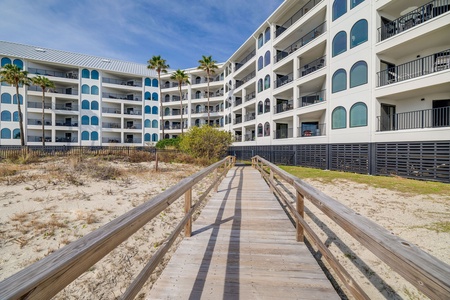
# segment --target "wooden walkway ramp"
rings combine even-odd
[[[193,224],[192,237],[184,239],[148,295],[148,299],[328,299],[340,299],[321,269],[305,245],[296,241],[295,229],[259,172],[251,167],[236,166],[230,170],[220,185],[217,193],[213,195],[197,220]]]

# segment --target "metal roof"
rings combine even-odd
[[[20,58],[27,60],[41,61],[46,62],[72,66],[96,69],[144,76],[153,77],[157,77],[156,71],[147,69],[147,65],[107,58],[103,57],[99,57],[46,48],[27,45],[4,41],[0,41],[0,55],[4,56]]]

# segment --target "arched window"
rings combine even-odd
[[[263,67],[264,61],[263,63],[263,58],[261,55],[258,60],[258,70],[261,70]]]
[[[151,121],[148,119],[147,118],[144,122],[144,127],[146,128],[150,128],[151,126]]]
[[[340,106],[334,109],[332,113],[332,129],[337,129],[346,128],[346,111],[344,107]]]
[[[264,80],[264,89],[266,89],[270,88],[270,75],[266,75],[265,79]]]
[[[155,132],[153,135],[152,133],[152,140],[153,142],[157,142],[158,140],[158,136]]]
[[[1,60],[1,67],[5,66],[7,64],[12,64],[10,59],[6,57],[3,57]]]
[[[338,55],[346,51],[347,49],[347,35],[345,31],[341,31],[337,33],[333,39],[332,46],[332,55],[333,57]]]
[[[337,19],[347,12],[347,0],[335,0],[332,7],[332,19],[333,21]]]
[[[228,116],[226,114],[225,119],[225,124],[228,124]]]
[[[267,27],[264,34],[265,39],[265,43],[267,43],[270,39],[270,27]]]
[[[350,48],[356,47],[357,46],[367,41],[368,39],[368,24],[367,20],[363,19],[361,19],[354,24],[350,32]]]
[[[89,86],[85,84],[83,85],[82,86],[82,94],[89,94],[90,90]]]
[[[92,101],[91,104],[91,110],[99,110],[99,103],[96,101]]]
[[[20,139],[20,129],[17,128],[13,130],[13,139]]]
[[[144,109],[144,113],[147,114],[151,114],[151,107],[148,105],[146,105]]]
[[[87,100],[83,100],[81,106],[82,109],[88,110],[90,106],[89,101]]]
[[[164,115],[166,116],[170,115],[170,108],[166,107],[164,111]]]
[[[350,88],[351,88],[368,83],[368,74],[367,63],[364,61],[357,61],[352,67],[350,71]]]
[[[352,9],[361,3],[365,1],[363,0],[351,0],[350,2],[351,6],[350,4],[351,9]]]
[[[152,114],[158,115],[159,113],[158,112],[158,108],[159,107],[156,106],[152,107]]]
[[[9,121],[7,122],[11,121],[11,113],[8,111],[6,110],[1,112],[0,120],[3,121]]]
[[[154,87],[158,87],[158,80],[157,79],[153,79],[152,82],[152,86]]]
[[[368,120],[367,108],[366,104],[362,102],[358,102],[353,105],[350,110],[350,127],[358,127],[367,126],[367,118]]]
[[[14,59],[13,64],[17,66],[18,67],[20,68],[18,69],[23,69],[23,61],[19,59]]]
[[[84,125],[89,125],[89,117],[85,115],[81,117],[81,124]]]
[[[90,71],[86,69],[83,69],[82,72],[82,78],[86,78],[89,79],[90,77]]]
[[[264,43],[263,34],[261,33],[258,38],[258,49],[262,47]]]
[[[258,137],[262,137],[263,135],[263,126],[260,122],[257,127],[257,135]]]
[[[4,93],[2,94],[1,95],[1,103],[7,104],[11,104],[11,95],[8,93]]]
[[[263,103],[264,102],[260,101],[258,103],[258,114],[262,114],[263,112]]]
[[[96,80],[100,79],[99,78],[99,72],[97,70],[93,70],[92,72],[91,70],[91,79]]]
[[[11,133],[10,129],[6,128],[3,128],[1,131],[1,139],[11,139]]]
[[[169,102],[170,100],[170,95],[166,94],[165,97],[164,102]]]
[[[264,103],[264,113],[270,112],[270,99],[266,98],[265,102]]]
[[[270,126],[269,122],[266,122],[264,126],[264,136],[270,136]]]
[[[16,112],[13,112],[13,122],[19,122],[19,115],[18,111],[14,111]]]
[[[91,125],[99,125],[99,118],[96,116],[92,116],[91,119]]]
[[[92,133],[91,131],[91,140],[93,141],[97,141],[98,139],[98,133],[97,131],[93,131]]]
[[[145,92],[144,97],[145,100],[151,100],[151,93],[149,92]]]
[[[17,96],[15,93],[13,96],[13,104],[17,104]],[[20,93],[19,96],[20,104],[23,104],[23,97]]]
[[[152,123],[152,128],[158,128],[158,121],[157,120],[153,120]]]
[[[196,99],[200,99],[201,97],[201,92],[200,91],[196,91],[195,96]]]
[[[147,132],[144,136],[144,141],[146,142],[150,142],[151,140],[151,135],[148,133]]]
[[[270,56],[271,58],[270,53],[270,51],[268,51],[265,53],[264,60],[264,66],[266,66],[270,64]]]
[[[264,80],[260,79],[258,81],[258,92],[261,92],[263,89],[263,81]]]
[[[89,132],[87,131],[83,131],[81,135],[81,139],[84,140],[89,140]]]
[[[158,95],[155,91],[153,94],[152,92],[152,100],[157,101],[158,101]]]
[[[98,87],[94,85],[94,86],[91,87],[91,94],[94,95],[98,95],[99,93],[99,89]]]
[[[150,78],[145,78],[145,86],[151,86],[151,82]]]
[[[332,81],[332,93],[335,93],[346,89],[347,85],[347,75],[345,70],[343,69],[339,69],[333,74]]]

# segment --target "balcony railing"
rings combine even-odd
[[[142,129],[142,124],[137,124],[133,123],[135,124],[126,124],[124,125],[124,129]]]
[[[242,142],[242,135],[234,135],[234,142]]]
[[[120,123],[108,122],[102,122],[102,128],[110,128],[119,129],[121,128],[121,124]]]
[[[242,122],[242,116],[236,116],[233,123],[234,125],[237,124],[243,123]]]
[[[288,100],[290,101],[287,101],[280,103],[276,105],[275,104],[274,110],[275,108],[275,113],[279,113],[291,110],[293,109],[293,100]]]
[[[287,20],[284,24],[277,28],[275,33],[277,37],[283,33],[286,30],[293,24],[301,18],[310,10],[322,0],[312,0],[307,3],[294,14],[291,18]]]
[[[109,93],[105,93],[105,91],[102,95],[103,98],[116,99],[124,100],[137,101],[142,101],[142,97],[138,95],[130,94],[125,94]]]
[[[74,71],[64,72],[49,70],[42,69],[36,68],[28,68],[28,72],[31,74],[41,75],[48,76],[64,78],[77,79],[78,79],[78,72]]]
[[[251,93],[245,96],[245,102],[249,101],[256,98],[256,93],[254,92]]]
[[[247,56],[235,65],[235,71],[237,71],[239,69],[249,61],[256,55],[256,50],[252,50]]]
[[[276,88],[280,87],[284,85],[293,81],[293,73],[289,73],[289,74],[281,76],[279,75],[277,75],[277,77],[274,83]]]
[[[37,108],[42,109],[42,102],[28,102],[28,108]],[[52,104],[50,103],[44,103],[44,109],[50,109],[52,108]]]
[[[78,89],[72,88],[50,88],[46,90],[46,93],[56,93],[68,95],[78,95]],[[37,86],[29,86],[28,89],[30,91],[35,91],[42,92],[42,91],[41,87]]]
[[[245,137],[245,141],[253,141],[255,140],[255,136],[251,134],[246,134]]]
[[[119,108],[115,108],[103,107],[102,110],[103,113],[119,114],[121,114],[121,109]]]
[[[296,51],[310,42],[318,37],[326,31],[326,22],[324,22],[309,32],[298,40],[288,47],[281,51],[277,50],[277,53],[274,58],[275,62],[279,62],[280,61],[292,53]]]
[[[78,137],[56,137],[56,138],[55,142],[60,143],[68,143],[72,142],[70,143],[78,142]]]
[[[203,78],[197,79],[197,78],[193,81],[192,85],[201,84],[207,83],[207,79],[206,76],[203,80]],[[208,79],[210,83],[215,82],[221,81],[223,79],[219,76],[216,77]]]
[[[256,71],[252,71],[252,72],[243,77],[242,79],[236,82],[236,88],[237,88],[254,78],[256,75]]]
[[[74,127],[78,127],[78,122],[69,121],[63,120],[56,120],[56,121],[55,125],[57,126]]]
[[[55,110],[75,111],[77,111],[79,110],[79,106],[71,103],[67,103],[65,104],[55,104]]]
[[[208,113],[208,109],[206,108],[200,108],[198,109],[192,109],[191,112],[193,114]],[[224,110],[222,109],[211,108],[210,110],[209,108],[209,112],[212,113],[216,113],[221,112]]]
[[[314,104],[322,102],[326,100],[326,90],[322,90],[322,91],[306,95],[300,97],[299,100],[299,107],[303,107]]]
[[[129,86],[138,87],[142,87],[142,81],[137,79],[133,79],[127,80],[111,78],[103,77],[102,80],[103,83],[108,83],[112,84]]]
[[[126,138],[125,141],[125,143],[142,143],[142,139],[140,138]]]
[[[102,137],[102,142],[105,143],[120,143],[121,138],[119,137]]]
[[[378,121],[378,131],[390,131],[412,129],[430,128],[445,127],[450,127],[450,106],[445,107],[422,110],[401,113],[391,114],[382,115],[377,117]]]
[[[293,138],[293,128],[287,128],[285,129],[276,130],[275,129],[274,134],[275,139],[282,139],[289,138]]]
[[[42,136],[28,136],[27,139],[28,142],[42,142]],[[51,137],[46,136],[45,138],[45,142],[51,142]]]
[[[298,130],[298,137],[306,137],[321,136],[325,136],[326,134],[326,124],[309,124],[307,125],[303,125],[303,127],[299,127]]]
[[[325,67],[326,63],[326,56],[324,56],[322,57],[317,59],[306,64],[300,66],[299,73],[299,77],[302,77],[314,72]]]
[[[378,87],[394,83],[399,82],[418,77],[437,72],[448,69],[450,69],[450,49],[440,52],[424,57],[393,67],[384,70],[377,73],[378,77]]]
[[[28,119],[27,121],[28,125],[42,125],[42,120],[40,119]],[[45,126],[49,126],[52,125],[52,124],[51,120],[46,119],[48,120],[44,120],[44,124]]]
[[[142,115],[142,111],[141,110],[137,110],[133,109],[134,110],[128,110],[125,108],[124,114],[131,115]]]
[[[418,25],[434,18],[449,11],[450,11],[450,0],[434,0],[424,5],[419,7],[404,15],[390,22],[383,24],[378,30],[378,42],[386,39],[396,35],[402,32]]]
[[[180,111],[178,109],[177,111],[167,112],[164,113],[164,116],[177,116],[181,115]]]
[[[253,120],[256,118],[255,113],[250,113],[252,114],[248,114],[244,116],[244,120],[245,122]]]
[[[242,104],[243,103],[242,98],[238,97],[240,98],[236,98],[234,104],[234,106],[238,106]]]

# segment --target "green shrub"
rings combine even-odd
[[[161,140],[157,142],[155,147],[158,149],[179,149],[180,138],[179,137],[175,137],[177,138],[165,139]]]

